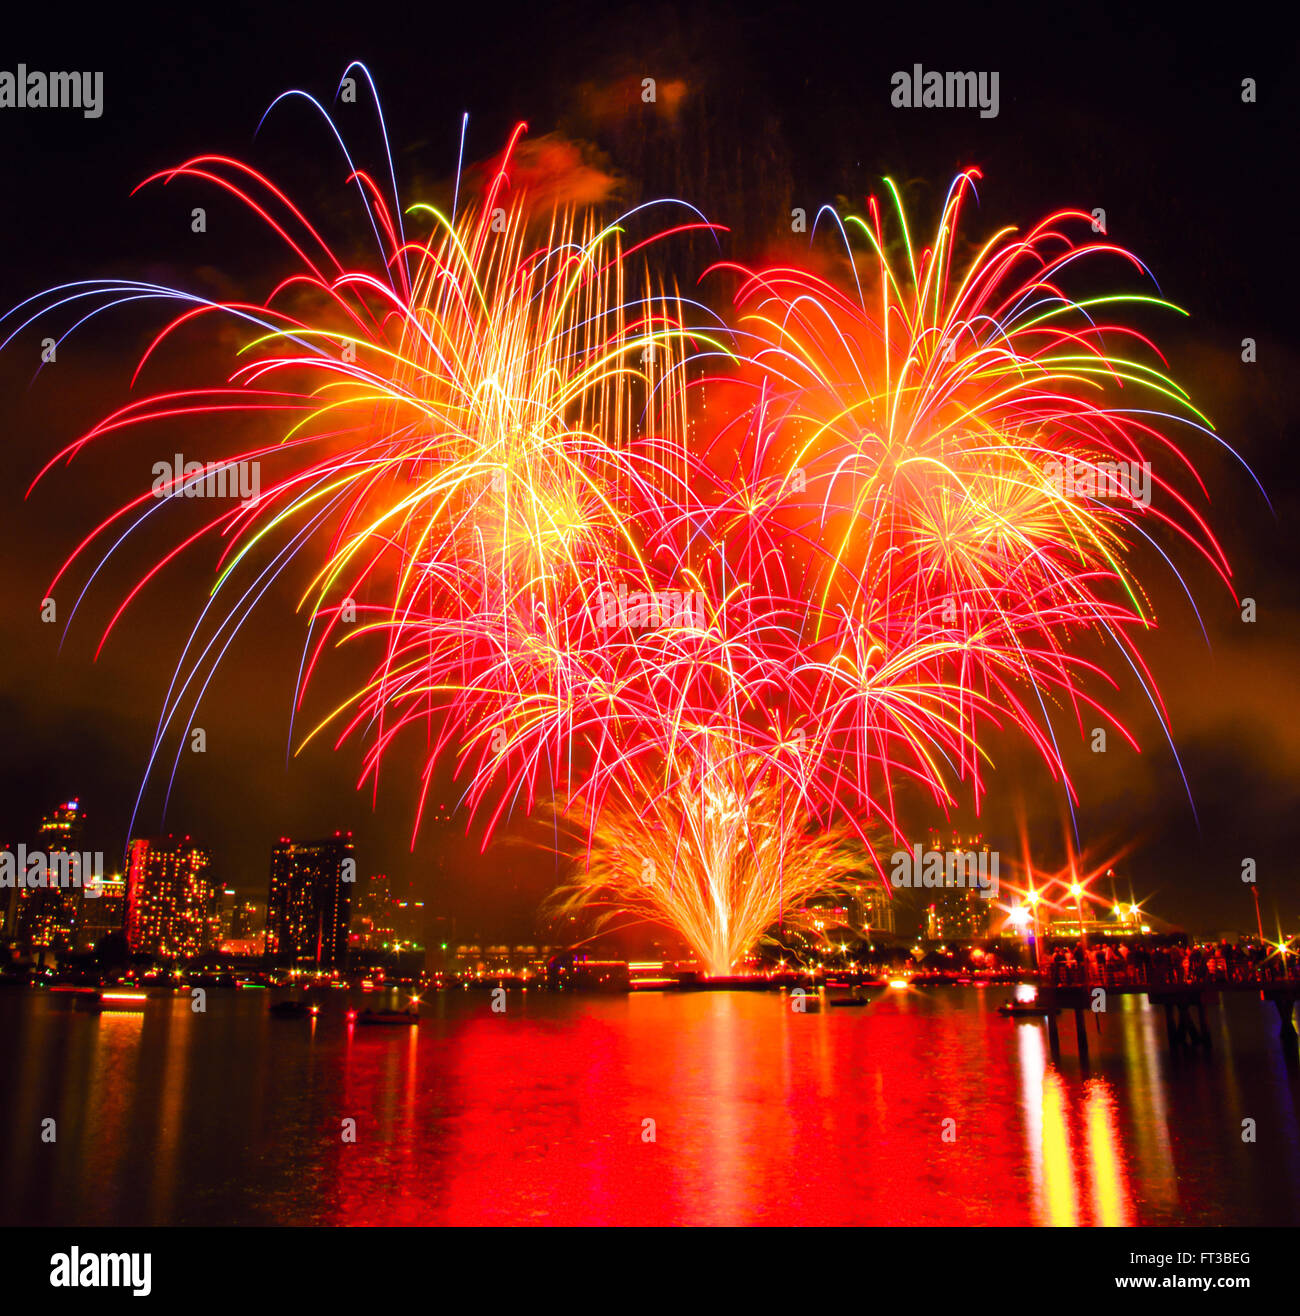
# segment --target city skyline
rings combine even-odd
[[[105,873],[97,883],[98,896],[88,900],[74,888],[33,891],[8,886],[0,899],[0,936],[18,946],[88,952],[109,931],[125,932],[131,952],[159,951],[159,932],[131,931],[132,888],[142,883],[151,851],[194,853],[199,869],[211,870],[198,903],[206,911],[196,916],[206,929],[198,940],[188,934],[169,951],[183,958],[217,952],[224,941],[248,943],[241,953],[291,965],[303,958],[331,968],[345,968],[349,950],[373,950],[386,941],[406,942],[424,952],[430,918],[452,927],[456,921],[415,896],[417,886],[408,875],[403,899],[394,893],[392,876],[358,866],[350,832],[312,840],[277,837],[268,847],[267,876],[233,888],[209,845],[188,835],[130,839],[123,871]],[[1068,883],[1061,876],[1021,874],[1019,887],[1011,880],[1016,861],[1009,853],[1008,886],[999,902],[949,875],[936,899],[918,882],[919,892],[894,889],[887,866],[853,889],[849,905],[821,897],[810,906],[838,912],[842,926],[937,942],[992,938],[1015,927],[1024,890],[1058,884],[1068,906]],[[1258,912],[1243,893],[1236,923],[1214,928],[1184,924],[1172,902],[1154,906],[1129,867],[1118,873],[1109,861],[1103,869],[1083,876],[1098,930],[1107,918],[1142,907],[1143,923],[1152,922],[1161,930],[1187,930],[1198,936],[1251,938],[1255,921],[1268,939],[1288,941],[1297,935],[1267,891]],[[330,917],[336,950],[323,958],[294,949],[285,960],[273,925],[287,927],[294,921],[277,903],[277,881],[288,900],[283,864],[297,854],[308,866],[307,889],[317,885],[319,858],[336,847],[339,853],[326,867],[352,863],[343,902]],[[79,848],[87,810],[77,796],[47,813],[35,829],[35,842],[49,855]],[[931,827],[924,853],[940,859],[955,852],[989,856],[990,842],[981,834]],[[560,928],[539,913],[535,933],[512,937],[489,925],[473,927],[471,939],[522,943]],[[666,930],[649,925],[633,931],[633,942],[650,943],[664,936]],[[299,917],[317,938],[322,926],[310,904]],[[1058,918],[1062,931],[1079,925],[1066,909]],[[402,928],[375,921],[377,912],[391,924],[400,906]],[[166,914],[170,926],[190,915]],[[302,937],[294,932],[287,940],[296,947]],[[164,916],[139,914],[144,923]],[[165,897],[168,907],[179,898],[172,892]]]

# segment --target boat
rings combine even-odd
[[[290,999],[272,1003],[268,1010],[271,1015],[278,1018],[298,1018],[313,1017],[319,1014],[319,1007],[311,1004],[304,1000]]]
[[[75,1009],[96,1013],[116,1012],[123,1013],[141,1013],[148,998],[145,992],[112,990],[76,996]]]
[[[850,1008],[867,1006],[869,1002],[866,998],[854,995],[844,997],[839,997],[830,999],[829,1004],[833,1007],[846,1007]]]
[[[368,1009],[359,1012],[349,1011],[348,1019],[359,1024],[410,1026],[417,1024],[419,1020],[419,1014],[416,1008],[412,1007],[405,1010],[385,1009],[376,1010]]]
[[[1004,1017],[1025,1018],[1031,1018],[1046,1017],[1052,1013],[1051,1009],[1036,1002],[1006,1001],[998,1007],[997,1012]]]

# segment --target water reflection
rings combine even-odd
[[[1241,997],[1212,1012],[1213,1051],[1170,1055],[1160,1016],[1130,997],[1093,1033],[1087,1066],[1073,1053],[1073,1028],[1062,1027],[1062,1054],[1053,1062],[1042,1022],[1001,1019],[985,991],[885,991],[865,1009],[795,1011],[787,998],[763,994],[672,994],[601,998],[511,993],[506,1014],[493,1014],[488,994],[456,993],[428,998],[418,1028],[349,1028],[337,998],[314,1020],[271,1020],[265,996],[210,994],[206,1014],[192,1014],[186,1000],[152,999],[139,1015],[79,1015],[53,996],[10,992],[0,996],[1,1093],[7,1117],[0,1129],[3,1223],[742,1223],[983,1224],[1300,1223],[1297,1077],[1278,1045],[1272,1008]],[[1240,1140],[1241,1119],[1255,1118],[1268,1154]],[[56,1119],[57,1141],[40,1141],[44,1118]]]

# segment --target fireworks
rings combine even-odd
[[[571,885],[560,892],[560,908],[600,912],[605,921],[642,920],[672,927],[687,941],[709,974],[727,975],[789,910],[799,910],[809,898],[845,889],[873,865],[868,850],[846,823],[812,827],[798,799],[788,795],[769,764],[756,756],[713,762],[674,764],[665,789],[658,778],[645,779],[634,773],[578,835],[582,857]]]
[[[1061,211],[1022,236],[1006,231],[961,257],[959,220],[976,171],[955,180],[930,245],[917,250],[898,196],[891,225],[873,199],[867,217],[824,220],[843,242],[832,273],[720,264],[705,287],[736,279],[732,312],[715,318],[649,274],[645,250],[667,251],[676,232],[711,227],[685,202],[668,202],[613,221],[549,207],[508,186],[517,132],[479,197],[443,210],[402,204],[359,169],[351,173],[379,248],[373,268],[345,268],[285,192],[245,164],[201,155],[157,179],[199,178],[245,201],[292,251],[302,269],[250,301],[216,302],[147,283],[93,282],[55,289],[10,314],[20,328],[42,316],[90,316],[139,298],[182,304],[145,353],[137,377],[163,344],[223,317],[243,330],[237,358],[214,384],[152,395],[119,409],[63,452],[166,418],[243,417],[263,438],[234,459],[273,468],[254,496],[212,515],[132,587],[103,639],[168,560],[208,538],[219,544],[215,582],[165,699],[150,770],[169,735],[188,728],[217,663],[271,582],[293,567],[301,573],[304,656],[294,708],[303,709],[318,665],[342,643],[373,650],[368,681],[298,738],[362,739],[360,784],[373,787],[399,739],[423,743],[421,811],[441,764],[451,763],[486,843],[508,811],[550,801],[581,838],[565,902],[673,927],[714,972],[726,972],[789,910],[878,866],[872,838],[901,837],[896,798],[906,782],[947,808],[960,786],[984,794],[989,729],[1018,728],[1071,796],[1061,729],[1090,713],[1129,737],[1093,689],[1129,671],[1165,718],[1136,641],[1155,618],[1130,562],[1135,543],[1181,537],[1228,580],[1227,561],[1192,502],[1204,492],[1181,440],[1212,432],[1142,335],[1097,317],[1161,299],[1132,293],[1071,299],[1065,286],[1085,260],[1144,267],[1112,243],[1070,238],[1090,217]],[[92,531],[54,580],[106,542],[92,577],[163,504],[147,491]],[[673,220],[635,242],[626,235],[660,213]]]

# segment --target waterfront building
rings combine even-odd
[[[70,949],[75,945],[82,897],[80,885],[65,885],[53,880],[61,859],[72,866],[79,879],[91,875],[81,873],[81,844],[85,818],[78,799],[74,798],[58,805],[41,820],[34,849],[45,856],[47,863],[47,880],[44,886],[16,887],[13,895],[15,940],[35,950]]]
[[[356,869],[352,833],[336,832],[331,838],[298,842],[282,837],[272,848],[265,951],[280,966],[344,969],[346,962],[351,905]]]
[[[80,920],[77,928],[76,943],[79,950],[93,950],[106,935],[125,932],[127,899],[127,882],[123,873],[102,878],[95,888],[100,893],[94,897],[83,897]]]
[[[214,921],[217,914],[220,887],[210,877],[210,855],[189,837],[134,838],[129,845],[126,879],[126,932],[128,944],[133,954],[187,957],[198,955],[211,947],[217,939]]]

